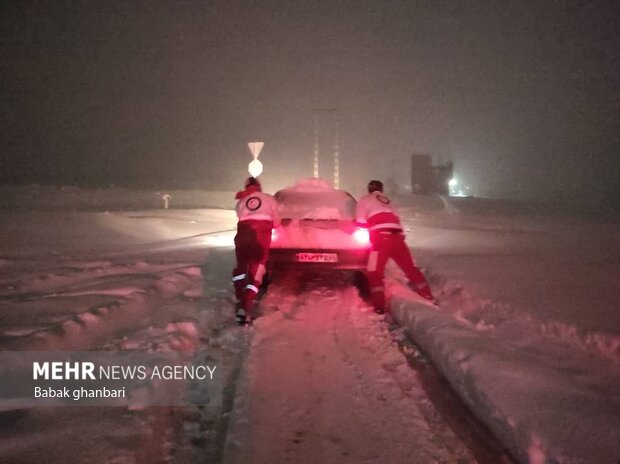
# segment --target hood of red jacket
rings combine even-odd
[[[236,199],[241,199],[253,193],[262,191],[260,187],[255,185],[253,185],[248,187],[243,190],[236,193],[235,198]]]

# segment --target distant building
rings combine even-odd
[[[411,180],[412,192],[415,194],[436,194],[449,195],[449,182],[453,175],[453,163],[451,162],[433,167],[431,155],[425,154],[414,154],[411,158]]]

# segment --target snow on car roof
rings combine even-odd
[[[295,185],[291,187],[284,189],[290,191],[303,192],[330,191],[336,191],[329,182],[324,179],[318,178],[303,178],[296,181]]]
[[[283,189],[276,193],[275,197],[279,204],[280,214],[283,218],[300,219],[314,219],[333,220],[354,219],[356,200],[345,191],[334,189],[325,179],[311,178],[298,181],[294,186]]]

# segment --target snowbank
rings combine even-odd
[[[536,338],[525,344],[522,339],[517,344],[493,330],[477,327],[465,320],[460,320],[424,302],[399,284],[392,284],[390,289],[392,294],[391,308],[394,316],[448,380],[454,389],[479,419],[486,424],[520,462],[538,464],[547,462],[570,463],[617,463],[620,455],[620,377],[616,371],[605,369],[605,365],[581,352],[569,352],[563,347],[552,347]]]

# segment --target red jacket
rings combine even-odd
[[[402,228],[398,214],[390,199],[381,192],[375,191],[361,198],[357,203],[356,218],[357,222],[367,226],[369,230],[392,229],[402,230]]]
[[[274,227],[280,226],[280,218],[278,210],[278,205],[275,199],[270,195],[262,192],[259,186],[248,186],[245,190],[237,192],[235,197],[238,201],[236,207],[236,211],[239,222],[254,221],[272,221]]]

